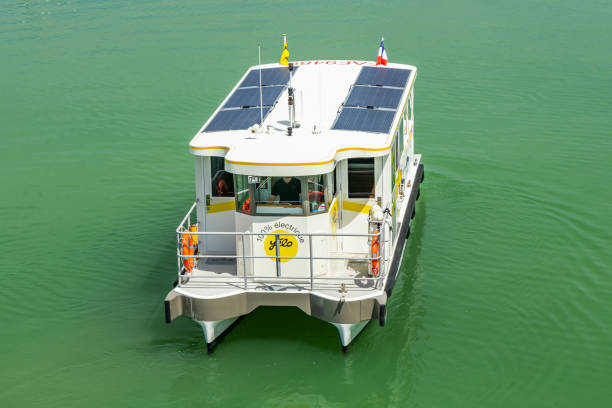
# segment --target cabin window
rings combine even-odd
[[[236,201],[236,210],[243,213],[251,214],[250,197],[250,188],[248,182],[247,176],[234,175],[234,182],[236,189],[235,199]]]
[[[255,215],[303,215],[304,211],[302,204],[304,195],[302,186],[303,182],[300,177],[255,177],[251,176],[251,183],[254,188]]]
[[[348,198],[374,198],[375,194],[374,158],[357,158],[355,159],[348,159]]]
[[[236,198],[236,207],[238,211],[252,215],[307,215],[327,212],[330,193],[328,183],[330,177],[326,175],[304,176],[290,176],[280,177],[233,175],[238,191]]]
[[[403,126],[403,134],[402,132],[404,142],[407,145],[406,148],[408,151],[408,145],[410,141],[409,130],[409,124],[408,120],[410,112],[410,106],[407,106],[404,111],[403,114],[403,118],[402,122]],[[406,164],[410,161],[409,152],[407,152],[406,157]],[[410,103],[410,99],[409,97],[408,103]]]
[[[405,121],[406,114],[405,116],[406,111],[404,110],[402,117],[402,120],[400,120],[399,137],[399,145],[401,149],[400,156],[401,159],[401,152],[403,152],[405,146],[404,145],[405,140],[404,137],[406,130],[406,119]]]
[[[333,186],[332,191],[332,196],[336,197],[335,196],[337,191],[336,188],[336,167],[335,167],[332,174],[332,180],[331,182]]]
[[[225,171],[224,164],[224,157],[211,156],[211,183],[212,195],[215,197],[234,197],[234,181],[231,173]]]
[[[311,214],[323,212],[327,212],[327,204],[329,201],[329,190],[326,186],[327,177],[325,175],[307,176],[308,186],[308,200]]]
[[[401,136],[401,131],[400,129],[396,132],[395,143],[396,147],[395,152],[395,165],[394,169],[396,173],[397,171],[398,166],[399,167],[400,160],[402,151],[403,151],[403,145],[401,141],[400,134]]]
[[[390,179],[392,182],[392,191],[394,191],[395,187],[395,177],[397,162],[396,157],[398,148],[397,143],[397,138],[394,138],[393,144],[391,152],[391,165],[390,169],[391,173],[391,177]]]
[[[414,96],[413,92],[411,92],[407,101],[406,105],[405,120],[412,120],[413,118],[413,106]]]
[[[409,122],[408,124],[410,108],[408,105],[404,110],[403,115],[403,121],[402,119],[403,127],[403,135],[406,136],[408,135]]]

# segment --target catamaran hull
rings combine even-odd
[[[381,306],[386,304],[387,297],[383,290],[378,296],[357,300],[335,300],[309,292],[250,292],[244,291],[233,295],[214,298],[197,298],[181,292],[179,288],[174,288],[165,299],[166,320],[168,324],[177,317],[185,316],[199,322],[204,321],[220,321],[248,314],[260,306],[290,306],[297,307],[309,315],[331,323],[348,324],[359,323],[364,321],[378,318]]]
[[[380,319],[382,309],[384,314],[387,297],[383,291],[376,297],[353,301],[338,301],[319,296],[312,293],[281,293],[269,292],[261,293],[245,292],[222,298],[208,299],[195,298],[181,293],[175,289],[169,293],[165,301],[166,319],[168,323],[180,316],[186,316],[199,323],[202,327],[209,351],[212,349],[212,345],[225,331],[230,329],[238,317],[248,314],[259,306],[290,306],[297,307],[307,314],[333,324],[338,329],[343,349],[346,350],[350,344],[372,319]]]

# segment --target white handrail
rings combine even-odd
[[[335,280],[339,281],[346,280],[348,277],[314,277],[313,268],[313,260],[328,260],[362,262],[370,262],[377,259],[380,263],[380,270],[378,276],[366,277],[359,277],[360,280],[370,280],[378,282],[375,287],[385,278],[387,263],[385,257],[386,236],[385,229],[388,213],[384,215],[382,226],[378,233],[357,234],[309,233],[294,233],[288,232],[276,233],[270,232],[265,235],[274,235],[276,240],[281,236],[307,236],[309,244],[308,256],[295,256],[291,257],[281,256],[277,249],[276,255],[266,256],[246,255],[244,248],[245,236],[258,236],[262,233],[250,232],[237,232],[187,231],[192,222],[190,218],[197,205],[197,200],[191,207],[177,228],[178,285],[181,286],[183,282],[183,260],[191,258],[195,260],[193,268],[197,267],[197,259],[242,259],[244,276],[244,288],[247,289],[248,285],[246,266],[246,259],[267,259],[274,258],[278,267],[282,259],[288,259],[309,260],[309,276],[301,277],[291,277],[292,280],[310,281],[310,289],[314,291],[314,280]],[[365,238],[378,237],[382,245],[378,256],[374,257],[357,256],[341,257],[331,257],[313,256],[312,237],[361,237]],[[241,255],[225,254],[203,254],[185,255],[181,253],[182,235],[191,235],[212,236],[216,235],[223,236],[241,236],[243,250]],[[265,277],[271,281],[278,280],[284,281],[288,278],[280,276],[280,270],[277,270],[276,277]],[[222,276],[216,276],[213,278],[225,278]]]

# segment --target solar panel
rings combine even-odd
[[[270,110],[286,87],[290,78],[289,70],[285,67],[278,68],[268,68],[253,70],[249,72],[236,90],[232,93],[223,106],[212,119],[202,132],[245,129],[256,123],[261,123],[260,104],[260,82],[261,84],[261,101],[263,105],[263,119],[265,119]]]
[[[289,77],[290,77],[288,68],[284,67],[278,68],[269,68],[261,69],[261,86],[276,85],[286,85],[289,81]],[[259,86],[260,84],[259,69],[255,70],[251,70],[242,82],[239,87]],[[294,67],[294,74],[297,69],[299,67]]]
[[[403,93],[403,89],[365,86],[354,86],[351,91],[344,106],[369,107],[375,107],[397,109]]]
[[[394,117],[395,115],[395,111],[389,110],[384,110],[348,107],[344,107],[340,113],[332,129],[341,130],[350,130],[380,133],[388,133]]]
[[[362,67],[359,75],[355,83],[357,85],[365,85],[384,86],[404,88],[406,87],[407,81],[412,70],[381,67]]]
[[[260,107],[255,108],[244,108],[224,110],[219,111],[210,122],[204,130],[204,132],[210,132],[226,130],[246,129],[256,123],[259,123],[261,118]],[[263,116],[265,118],[271,107],[263,107]]]
[[[254,107],[260,105],[260,90],[259,86],[254,88],[238,88],[230,97],[223,107],[223,109],[235,107]],[[264,106],[268,105],[269,106],[274,104],[284,89],[284,86],[267,86],[261,88],[262,99]]]

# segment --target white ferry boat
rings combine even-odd
[[[414,66],[391,63],[381,67],[370,61],[330,60],[326,61],[300,61],[288,65],[266,64],[251,67],[190,142],[189,148],[195,159],[195,201],[177,228],[177,281],[165,300],[166,322],[184,315],[202,326],[209,350],[240,318],[260,306],[295,306],[305,313],[337,326],[344,350],[372,319],[385,326],[386,306],[396,280],[424,174],[420,154],[414,154],[414,86],[417,70]]]

